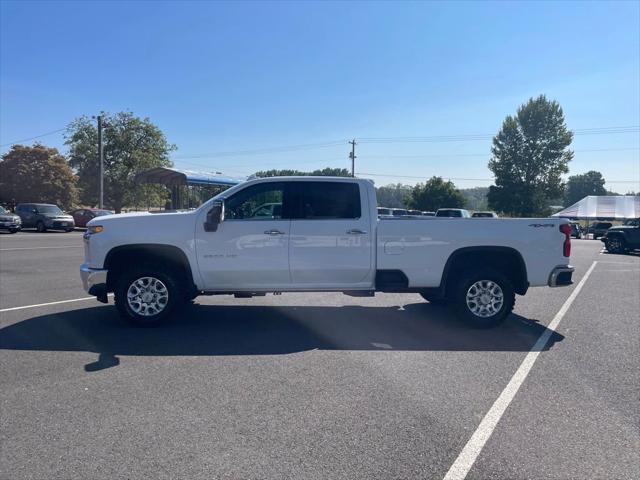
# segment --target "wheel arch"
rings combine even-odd
[[[164,244],[153,244],[141,243],[114,247],[107,254],[105,258],[104,267],[107,271],[107,287],[109,291],[112,291],[119,275],[127,266],[154,263],[156,262],[164,268],[169,268],[178,274],[186,287],[190,292],[196,289],[194,282],[191,265],[185,252],[177,246]]]
[[[446,295],[448,291],[448,283],[459,273],[463,272],[468,268],[482,266],[486,266],[500,271],[508,276],[512,282],[516,293],[523,295],[527,292],[529,285],[526,266],[525,262],[521,254],[515,249],[511,247],[497,246],[476,246],[472,247],[465,247],[458,249],[451,253],[445,265],[440,286],[440,291]]]

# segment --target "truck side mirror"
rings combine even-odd
[[[212,203],[211,209],[207,212],[206,219],[204,223],[204,230],[207,232],[213,232],[217,231],[219,225],[224,219],[224,201],[217,201]]]

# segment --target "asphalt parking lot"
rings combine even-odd
[[[417,295],[378,294],[375,298],[353,298],[338,294],[287,294],[246,299],[201,297],[174,322],[159,329],[136,329],[119,321],[114,307],[85,299],[77,271],[83,255],[81,233],[26,233],[0,234],[0,351],[1,379],[0,478],[20,479],[185,478],[363,478],[429,478],[510,479],[530,478],[607,479],[640,478],[640,256],[601,254],[601,241],[573,240],[574,285],[570,287],[531,289],[526,297],[518,297],[515,312],[505,325],[491,331],[472,331],[452,317],[445,308],[430,305]],[[539,353],[529,354],[543,334],[549,338]],[[521,381],[520,389],[508,390],[515,379]],[[522,378],[521,364],[530,366]]]

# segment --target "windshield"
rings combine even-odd
[[[96,217],[101,216],[114,214],[114,212],[113,211],[101,210],[95,210],[97,211],[93,211],[93,212]]]
[[[4,214],[9,213],[4,207],[0,206],[0,214]]]
[[[62,210],[58,207],[54,205],[39,205],[35,207],[38,213],[53,214],[63,214]]]

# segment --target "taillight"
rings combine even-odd
[[[563,255],[566,257],[570,257],[571,249],[571,228],[570,224],[561,224],[559,227],[560,232],[564,233],[565,237],[563,248]]]

